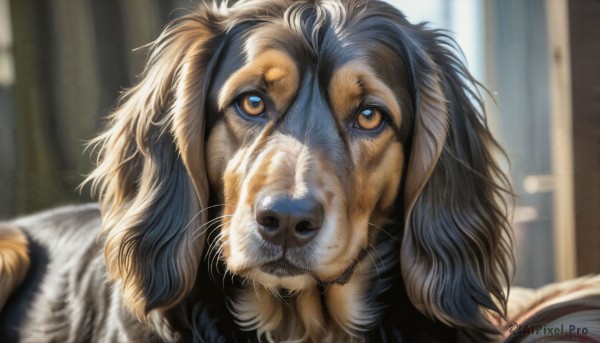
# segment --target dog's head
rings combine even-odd
[[[424,314],[455,326],[486,328],[485,310],[501,311],[506,299],[501,287],[507,283],[510,252],[507,223],[501,198],[507,182],[491,154],[497,146],[485,123],[475,82],[453,52],[451,40],[443,33],[409,23],[399,11],[378,1],[280,1],[244,1],[228,9],[205,6],[171,24],[154,44],[148,66],[139,83],[125,94],[105,133],[96,140],[100,147],[99,166],[90,177],[100,189],[108,271],[122,281],[126,305],[142,319],[151,311],[172,307],[193,289],[199,264],[211,248],[218,252],[228,271],[268,290],[306,291],[318,285],[349,282],[356,268],[392,219],[399,225],[401,248],[397,255],[409,300]],[[205,247],[207,233],[216,232],[215,246]],[[336,288],[354,287],[358,298],[365,287],[360,283]],[[218,216],[209,217],[209,208],[218,209]]]

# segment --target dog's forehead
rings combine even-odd
[[[230,76],[245,66],[251,65],[257,70],[262,68],[266,75],[267,70],[280,62],[272,59],[269,63],[264,63],[264,56],[266,52],[275,50],[281,52],[278,56],[286,56],[295,67],[301,76],[314,75],[321,86],[326,91],[336,72],[350,65],[356,66],[363,65],[369,68],[362,68],[362,73],[378,78],[396,93],[407,86],[402,56],[388,46],[374,39],[370,39],[363,34],[341,34],[332,28],[325,30],[318,42],[309,41],[301,32],[292,30],[281,22],[276,22],[249,28],[247,31],[230,32],[229,41],[220,61],[219,69],[214,78],[216,85],[223,85]]]
[[[393,34],[389,28],[390,23],[389,14],[396,9],[384,3],[356,1],[352,2],[331,1],[309,2],[244,1],[234,6],[227,30],[228,50],[233,51],[230,56],[243,56],[245,64],[250,62],[266,50],[275,49],[287,52],[293,59],[301,71],[317,68],[321,84],[326,85],[333,71],[352,60],[361,59],[370,61],[374,71],[385,77],[396,74],[394,68],[402,63],[402,52],[397,46],[398,38],[389,39]],[[390,77],[385,82],[397,83],[398,78]],[[228,58],[221,61],[232,61]]]
[[[225,37],[226,44],[211,83],[210,101],[220,110],[235,100],[235,96],[254,90],[270,92],[284,87],[256,87],[257,83],[248,78],[244,89],[239,73],[246,68],[246,75],[262,73],[264,82],[270,75],[287,75],[272,66],[284,64],[293,67],[298,78],[292,82],[284,77],[288,86],[293,85],[294,89],[283,90],[290,95],[289,101],[279,101],[282,110],[293,109],[289,106],[299,103],[321,113],[326,112],[335,115],[340,123],[347,116],[352,115],[367,97],[374,94],[379,96],[378,103],[389,109],[393,121],[400,130],[403,138],[412,121],[413,101],[409,72],[410,68],[407,64],[400,35],[385,29],[386,22],[385,14],[372,11],[367,15],[363,12],[347,10],[343,19],[338,8],[324,8],[320,2],[315,8],[293,6],[282,12],[271,11],[269,20],[259,19],[266,14],[257,10],[256,16],[230,26]],[[225,87],[233,76],[239,79],[235,82],[241,87]],[[349,77],[338,77],[341,73]],[[264,59],[268,54],[272,58]]]
[[[315,25],[304,25],[292,26],[284,21],[265,24],[257,27],[247,34],[243,44],[243,52],[246,57],[246,62],[253,61],[267,50],[274,49],[284,51],[294,60],[298,68],[302,72],[309,70],[319,75],[320,83],[327,84],[332,73],[339,68],[355,60],[371,60],[375,55],[379,55],[382,50],[390,50],[371,37],[347,30],[342,32],[330,24],[325,23],[315,32],[308,31]],[[386,56],[391,57],[393,53],[388,52]],[[373,64],[379,61],[373,58]]]

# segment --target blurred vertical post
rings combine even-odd
[[[12,44],[12,35],[9,4],[8,0],[0,0],[0,219],[7,217],[14,212],[16,169],[16,155],[14,150],[15,144],[15,129],[14,110],[12,98],[12,88],[14,84],[14,65]]]
[[[571,72],[570,94],[571,98],[571,115],[573,194],[575,230],[574,235],[576,270],[577,275],[586,275],[600,272],[600,109],[600,0],[572,0],[567,2],[568,9],[563,12],[568,14],[568,36],[570,59],[566,64]]]
[[[554,223],[556,262],[556,278],[561,281],[576,276],[575,249],[575,229],[573,175],[572,114],[570,60],[568,10],[567,0],[546,0],[549,44],[550,72],[551,112],[553,172],[555,176],[555,194],[554,199],[555,219]]]
[[[16,130],[17,177],[16,210],[19,214],[70,201],[70,193],[59,173],[64,169],[64,156],[61,151],[62,137],[58,131],[57,121],[58,105],[61,100],[56,98],[60,93],[60,82],[56,82],[61,72],[55,62],[62,57],[58,55],[60,44],[69,44],[67,40],[62,41],[58,40],[53,26],[56,22],[54,15],[58,8],[54,6],[54,2],[43,2],[28,0],[11,1],[11,13],[14,37],[14,46],[16,77],[15,90]],[[77,71],[71,70],[72,75]]]

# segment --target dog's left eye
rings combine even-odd
[[[241,111],[246,115],[252,117],[257,117],[263,115],[265,112],[265,101],[259,96],[255,94],[248,94],[241,97],[238,101],[238,106]]]
[[[355,118],[354,127],[359,129],[371,131],[376,129],[380,127],[383,123],[385,118],[383,113],[377,108],[368,107],[362,109]]]

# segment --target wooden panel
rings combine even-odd
[[[570,279],[576,275],[575,252],[575,228],[573,190],[573,162],[571,94],[570,59],[568,28],[567,0],[546,0],[547,7],[549,46],[548,52],[551,62],[549,70],[552,114],[552,146],[553,174],[555,178],[554,187],[555,194],[554,201],[555,219],[554,223],[556,263],[555,268],[555,273],[558,280]]]
[[[575,209],[577,274],[582,275],[600,272],[600,1],[594,0],[571,0],[569,4],[569,16],[571,55],[573,114],[572,118],[573,142],[574,192]]]

